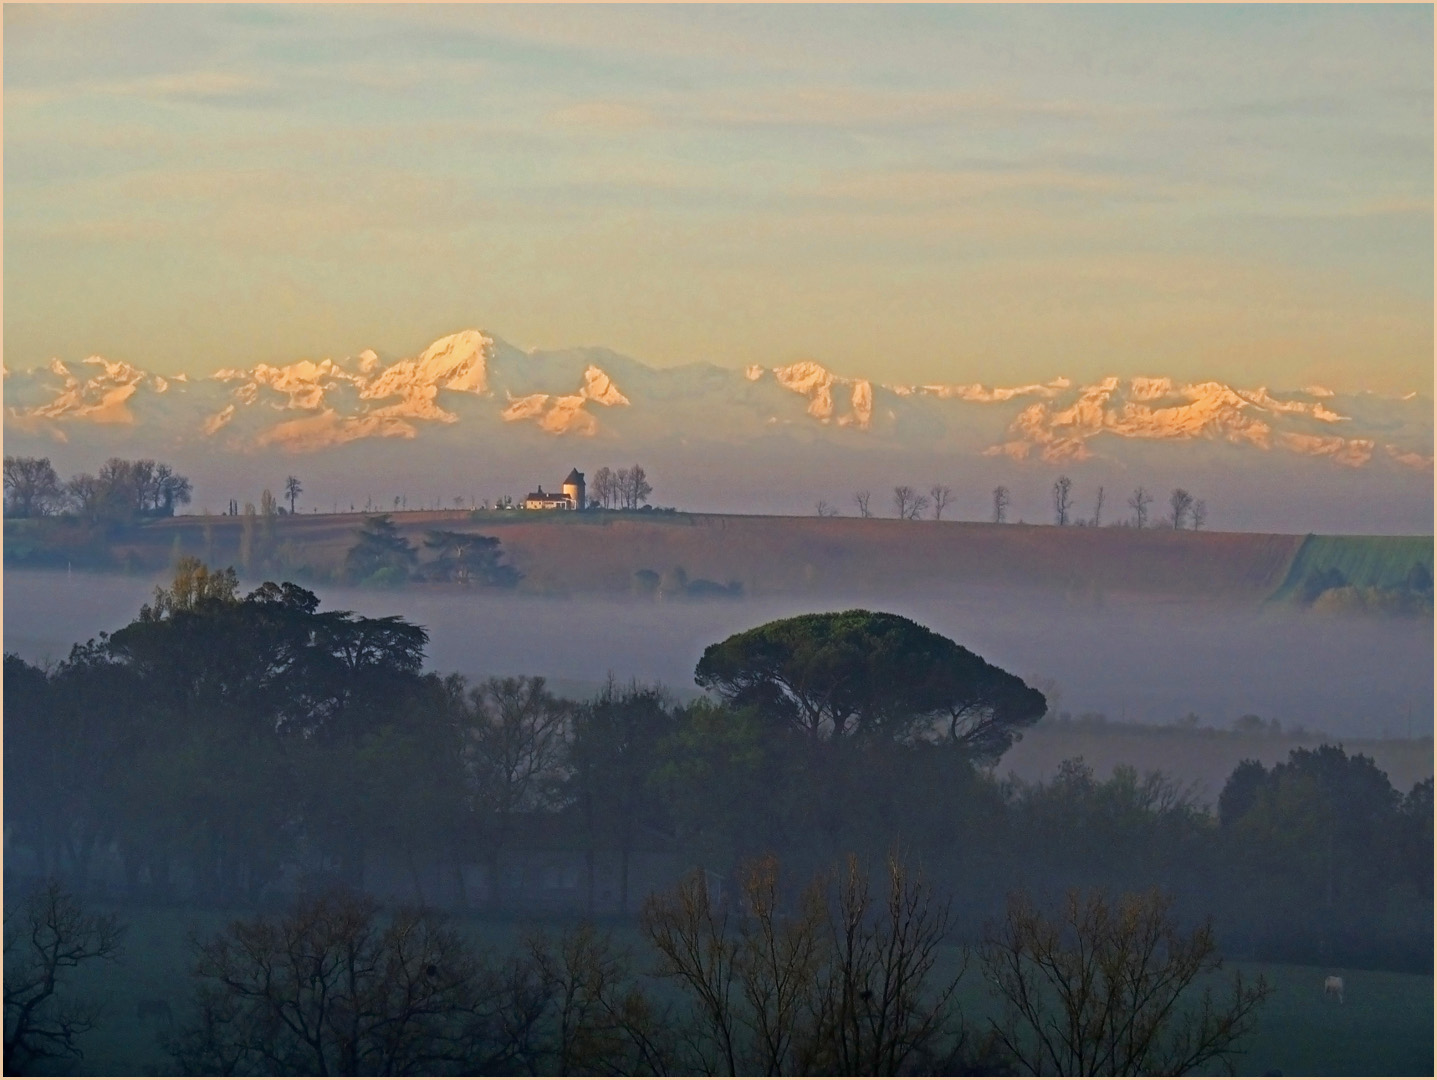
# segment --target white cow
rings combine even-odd
[[[1344,994],[1345,990],[1344,981],[1341,976],[1331,975],[1326,978],[1324,985],[1324,997],[1331,997],[1335,996],[1341,1005],[1344,1001]]]

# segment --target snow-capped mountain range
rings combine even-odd
[[[602,348],[523,351],[477,329],[440,338],[416,356],[386,361],[369,349],[352,358],[220,369],[207,376],[163,376],[98,356],[5,374],[7,444],[34,448],[77,440],[119,444],[142,429],[151,445],[212,447],[231,455],[271,451],[301,455],[374,440],[483,441],[522,429],[545,438],[643,444],[667,438],[725,443],[752,440],[777,431],[801,439],[975,454],[1052,465],[1121,456],[1141,443],[1222,444],[1244,450],[1327,459],[1338,467],[1431,471],[1433,463],[1432,403],[1418,395],[1390,399],[1367,393],[1340,395],[1317,386],[1283,392],[1211,382],[1179,383],[1165,377],[1109,378],[1082,386],[1063,378],[1022,386],[880,384],[864,377],[838,375],[813,361],[737,371],[703,363],[659,370]]]

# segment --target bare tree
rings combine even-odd
[[[1170,523],[1175,530],[1183,529],[1187,521],[1194,499],[1185,489],[1175,488],[1170,495],[1170,504],[1171,512]]]
[[[609,934],[586,922],[565,932],[555,944],[540,931],[527,936],[524,945],[547,1007],[539,1041],[548,1048],[536,1074],[563,1076],[590,1075],[626,1076],[675,1074],[676,1070],[667,1019],[631,979],[629,952],[616,949]]]
[[[483,821],[489,868],[491,906],[497,909],[504,905],[500,861],[510,838],[516,814],[544,807],[562,777],[566,733],[572,716],[569,706],[548,691],[543,677],[491,678],[470,690],[464,732],[464,755],[474,794],[473,799]]]
[[[1060,475],[1053,485],[1053,495],[1056,525],[1065,527],[1069,522],[1072,503],[1072,498],[1071,494],[1072,482],[1066,475]]]
[[[1100,527],[1103,509],[1105,489],[1100,485],[1097,490],[1094,512],[1092,523],[1094,527]]]
[[[195,945],[196,1021],[173,1041],[172,1052],[186,1072],[216,1075],[398,1075],[466,1071],[477,1074],[522,1072],[534,1064],[533,1036],[547,1003],[527,964],[498,969],[486,966],[464,939],[436,915],[402,908],[381,919],[374,901],[338,892],[304,899],[286,914],[232,923],[227,930]]]
[[[872,516],[869,509],[870,495],[870,491],[864,490],[855,493],[854,498],[859,510],[860,518],[868,518]]]
[[[702,1071],[710,1075],[739,1075],[743,1033],[737,1014],[735,949],[729,939],[729,913],[715,904],[702,869],[683,878],[674,893],[666,895],[653,894],[646,900],[641,916],[641,931],[661,956],[657,974],[675,981],[688,999],[691,1012],[683,1039],[702,1062]],[[813,936],[814,930],[795,928],[803,936]]]
[[[162,516],[172,516],[176,505],[190,503],[192,496],[192,485],[188,478],[176,474],[169,465],[161,463],[155,469],[151,501],[154,511]]]
[[[941,520],[943,511],[951,501],[951,488],[945,485],[934,485],[930,490],[930,495],[934,512],[934,520]]]
[[[915,494],[909,508],[907,516],[907,520],[917,520],[921,517],[928,507],[930,501],[928,496],[919,494]]]
[[[638,509],[646,503],[653,490],[651,485],[647,482],[645,470],[639,465],[635,464],[631,469],[626,470],[628,474],[627,501],[630,509]]]
[[[948,907],[935,901],[929,888],[906,868],[895,854],[888,857],[885,886],[876,899],[856,858],[850,856],[839,881],[837,902],[828,919],[833,954],[821,992],[819,1013],[826,1018],[828,1035],[815,1054],[822,1073],[833,1075],[901,1075],[948,1070],[914,1068],[921,1059],[933,1064],[940,1040],[951,1039],[946,1056],[951,1060],[961,1048],[964,1034],[958,1029],[952,1003],[965,964],[950,978],[933,985],[933,975],[949,926]]]
[[[300,480],[296,477],[291,475],[286,478],[284,490],[285,495],[289,500],[291,505],[290,508],[291,515],[294,515],[296,501],[298,494],[302,493],[302,486]]]
[[[1153,501],[1153,497],[1143,487],[1139,485],[1128,499],[1128,505],[1134,512],[1134,525],[1140,529],[1146,526],[1148,515],[1148,508]]]
[[[208,940],[195,942],[195,1021],[168,1044],[183,1069],[198,1075],[668,1075],[676,1072],[666,1012],[653,1004],[629,975],[629,957],[587,923],[564,933],[556,943],[539,933],[524,938],[521,953],[501,963],[486,958],[440,916],[405,908],[381,915],[373,901],[339,891],[302,899],[287,913],[237,922]]]
[[[897,515],[901,519],[905,519],[911,516],[911,509],[917,494],[911,486],[907,485],[894,486],[893,493],[893,500]]]
[[[993,489],[993,515],[992,519],[995,524],[1005,524],[1010,501],[1010,492],[1006,486],[1000,485]]]
[[[642,466],[636,464],[630,468],[622,468],[613,473],[603,467],[596,472],[593,484],[595,492],[606,507],[612,502],[617,507],[633,510],[638,509],[647,501],[653,490],[646,478],[646,473]]]
[[[17,517],[42,516],[60,508],[64,493],[59,477],[48,458],[34,458],[5,455],[3,462],[3,478],[7,515]]]
[[[785,903],[776,861],[770,856],[747,865],[741,873],[742,918],[718,906],[702,870],[685,878],[673,894],[651,896],[642,915],[643,931],[660,956],[659,974],[676,982],[690,1008],[683,1040],[693,1049],[699,1073],[778,1075],[890,1075],[935,1071],[924,1066],[953,1063],[962,1042],[952,1001],[959,976],[935,982],[934,970],[948,927],[948,911],[894,858],[889,859],[886,887],[875,898],[867,876],[851,857],[831,896],[822,877]]]
[[[142,512],[146,505],[146,496],[153,482],[155,462],[149,459],[130,461],[113,456],[100,467],[98,478],[109,497],[108,501],[116,508],[131,516]]]
[[[1195,531],[1201,530],[1205,526],[1207,518],[1207,506],[1205,500],[1201,499],[1196,499],[1193,503],[1191,509],[1191,515],[1192,529]]]
[[[1187,935],[1180,932],[1172,915],[1172,898],[1157,891],[1122,896],[1115,902],[1100,892],[1083,893],[1071,891],[1056,918],[1040,913],[1026,894],[1011,894],[1003,923],[988,929],[978,954],[983,973],[1007,1008],[1003,1019],[992,1021],[995,1034],[1023,1071],[1038,1075],[1187,1075],[1214,1059],[1227,1065],[1254,1026],[1257,1009],[1272,991],[1261,977],[1250,985],[1236,972],[1228,993],[1220,998],[1210,989],[1197,996],[1188,990],[1221,968],[1210,918]]]
[[[825,500],[819,500],[816,507],[817,515],[822,518],[835,517],[839,514],[838,510]]]
[[[604,466],[598,469],[594,475],[591,486],[594,495],[602,506],[606,509],[612,508],[614,492],[614,475],[608,467]]]
[[[80,517],[88,521],[95,521],[103,514],[108,491],[96,475],[87,473],[80,473],[71,477],[65,484],[65,496],[68,503]]]
[[[4,912],[4,976],[5,1028],[3,1050],[4,1073],[11,1075],[22,1073],[44,1059],[84,1056],[77,1039],[95,1028],[101,1016],[100,1006],[69,998],[61,993],[65,981],[78,967],[94,960],[117,960],[125,932],[115,916],[90,914],[53,879],[25,898],[17,909]]]

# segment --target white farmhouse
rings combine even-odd
[[[587,509],[584,476],[575,467],[563,481],[560,493],[545,493],[541,485],[537,491],[528,494],[522,504],[524,509],[541,510],[582,510]]]

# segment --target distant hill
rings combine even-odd
[[[1431,537],[1340,537],[1308,536],[1297,553],[1280,588],[1272,596],[1273,601],[1305,603],[1320,607],[1382,611],[1432,610],[1433,582],[1433,541]]]
[[[1294,535],[1011,525],[878,519],[596,512],[586,513],[423,511],[391,515],[400,533],[417,546],[435,528],[498,537],[506,560],[523,574],[519,592],[543,595],[654,593],[671,599],[845,591],[854,594],[902,591],[930,584],[1035,590],[1098,600],[1109,594],[1238,602],[1313,602],[1312,583],[1432,593],[1432,537],[1307,537]],[[107,569],[161,570],[181,554],[239,568],[247,579],[289,577],[318,584],[336,581],[363,514],[302,515],[257,519],[246,542],[243,517],[189,516],[155,521],[113,535],[92,565]],[[70,555],[47,549],[33,522],[6,529],[5,554],[9,565],[62,565]],[[459,588],[451,585],[412,585],[432,589]]]

